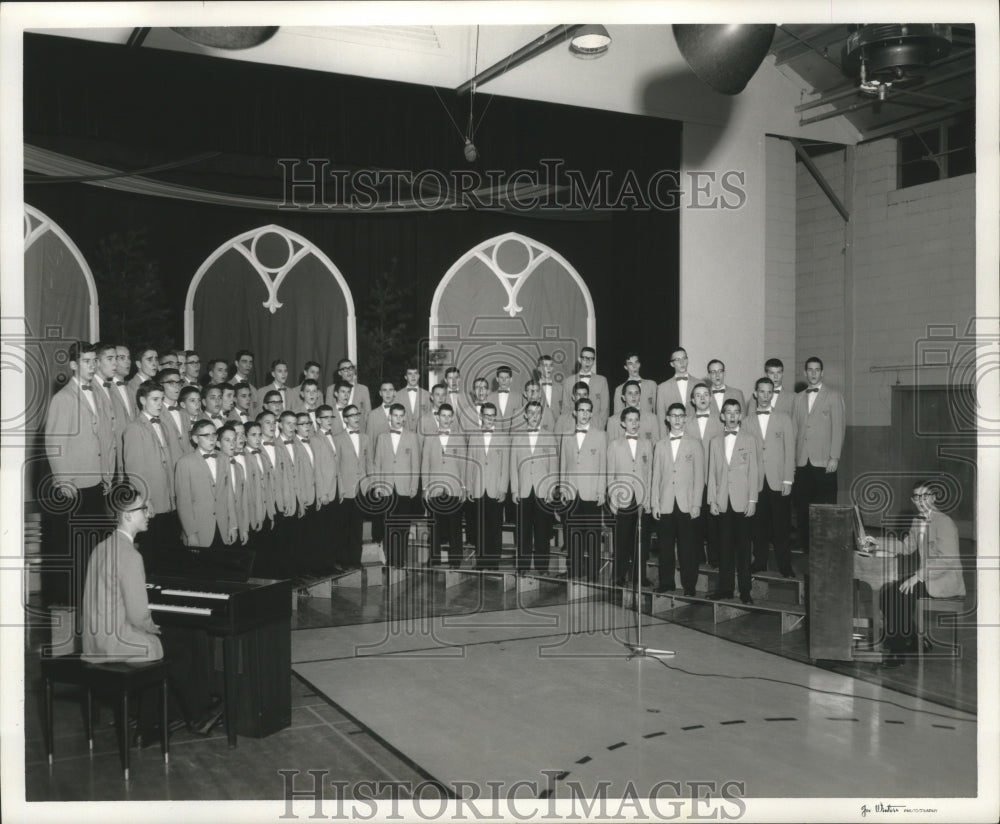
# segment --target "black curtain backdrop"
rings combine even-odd
[[[250,229],[274,222],[313,241],[339,267],[353,292],[359,325],[365,317],[368,285],[380,272],[393,269],[402,281],[414,285],[413,348],[426,333],[431,300],[440,279],[459,256],[482,240],[514,230],[556,249],[578,270],[592,293],[596,310],[599,368],[616,385],[622,378],[624,353],[633,348],[642,354],[645,374],[658,380],[669,376],[669,350],[677,345],[678,313],[679,220],[677,210],[645,207],[647,183],[660,173],[659,197],[667,199],[671,176],[679,167],[681,128],[678,122],[480,94],[475,97],[475,142],[481,157],[472,165],[463,158],[461,137],[454,124],[467,121],[469,101],[448,90],[148,49],[137,49],[41,35],[25,35],[24,130],[27,143],[118,169],[140,169],[212,151],[217,157],[151,177],[205,189],[280,199],[288,192],[279,159],[327,160],[325,171],[387,170],[454,172],[475,170],[486,187],[490,172],[505,182],[515,170],[528,170],[544,181],[546,162],[574,171],[586,187],[603,176],[612,201],[635,180],[638,194],[611,209],[579,197],[576,208],[520,210],[515,208],[415,211],[393,214],[299,208],[275,211],[225,207],[117,192],[79,183],[33,185],[26,174],[25,199],[61,224],[93,266],[99,237],[146,228],[149,257],[159,262],[169,302],[176,312],[176,343],[182,342],[184,300],[189,282],[201,263],[223,242]],[[345,198],[327,177],[326,202]],[[258,353],[258,382],[270,353]],[[384,203],[391,193],[384,187],[376,196]],[[558,202],[568,202],[571,190],[563,190]],[[309,201],[309,192],[299,189],[298,200]],[[312,174],[302,163],[297,176]]]

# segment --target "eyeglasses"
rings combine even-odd
[[[167,379],[162,381],[161,380],[161,384],[166,385],[177,384],[181,383],[181,379]]]
[[[139,507],[123,510],[126,512],[142,512],[148,515],[150,511],[150,507],[147,503]]]
[[[343,416],[346,418],[353,418],[360,417],[360,412],[351,412],[353,413],[348,413]]]

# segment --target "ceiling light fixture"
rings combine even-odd
[[[603,25],[581,25],[571,36],[569,49],[573,55],[582,58],[591,58],[598,57],[607,52],[612,39]]]

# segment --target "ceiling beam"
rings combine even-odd
[[[942,108],[927,114],[900,118],[881,125],[877,128],[867,131],[862,131],[861,143],[897,134],[901,132],[928,126],[956,115],[975,108],[975,98],[971,99],[957,103],[951,107]]]
[[[137,27],[132,29],[127,41],[127,48],[134,49],[141,47],[151,29],[150,27]]]
[[[552,47],[558,43],[563,42],[583,24],[568,25],[564,24],[553,28],[529,43],[521,47],[506,57],[464,82],[456,88],[456,94],[460,97],[477,87],[501,75]]]
[[[806,125],[848,113],[855,112],[873,105],[879,101],[877,96],[872,96],[867,99],[856,102],[848,106],[837,109],[808,118],[800,119],[800,126]],[[975,71],[974,67],[962,69],[925,81],[919,85],[913,87],[913,91],[921,91],[971,73]]]
[[[794,110],[797,113],[828,104],[834,101],[846,98],[858,92],[857,80],[845,87],[840,85],[834,90],[828,90],[832,93],[823,92],[817,99],[797,105]],[[924,81],[921,85],[913,87],[914,91],[926,88],[961,77],[974,72],[975,68],[974,64],[946,74],[940,75]],[[932,70],[961,58],[956,57],[940,61],[928,68]],[[972,55],[971,51],[960,56],[962,57]]]
[[[788,138],[795,149],[796,153],[812,176],[846,223],[850,222],[850,213],[806,151],[799,140],[795,138]]]
[[[848,34],[846,25],[839,25],[833,26],[827,25],[803,27],[803,31],[793,31],[793,26],[781,25],[778,29],[796,42],[774,49],[775,65],[780,66],[800,56],[814,52],[818,53],[823,56],[820,49],[826,49],[839,41],[846,41]]]

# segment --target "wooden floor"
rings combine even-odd
[[[642,641],[678,650],[678,656],[664,665],[651,659],[624,661],[622,642],[634,638],[634,614],[603,597],[568,606],[566,583],[547,581],[521,595],[475,577],[444,590],[440,573],[412,573],[402,585],[335,591],[331,597],[300,600],[293,623],[292,727],[263,739],[240,738],[238,749],[229,750],[221,730],[206,739],[182,732],[172,737],[170,767],[164,767],[157,747],[133,753],[133,780],[123,782],[109,708],[101,713],[93,756],[86,751],[80,702],[69,687],[60,688],[56,705],[56,762],[49,767],[44,752],[36,637],[29,636],[25,662],[25,781],[28,801],[172,799],[265,800],[269,818],[282,814],[287,788],[311,787],[307,770],[325,771],[326,780],[347,782],[326,796],[452,796],[454,781],[515,780],[516,775],[565,775],[562,785],[539,786],[539,794],[560,797],[569,782],[648,780],[668,769],[674,778],[752,780],[745,792],[787,797],[826,795],[815,777],[832,754],[838,755],[837,779],[829,787],[846,792],[931,789],[940,797],[974,792],[975,730],[975,631],[962,629],[963,656],[957,663],[932,659],[888,671],[873,664],[844,663],[818,667],[809,662],[804,628],[783,634],[776,615],[754,614],[716,624],[707,605],[698,603],[671,611],[669,621],[645,615]],[[927,753],[947,766],[935,771],[918,759],[900,762],[897,753]],[[735,754],[720,772],[717,752]],[[526,752],[539,753],[536,762],[520,758]]]

